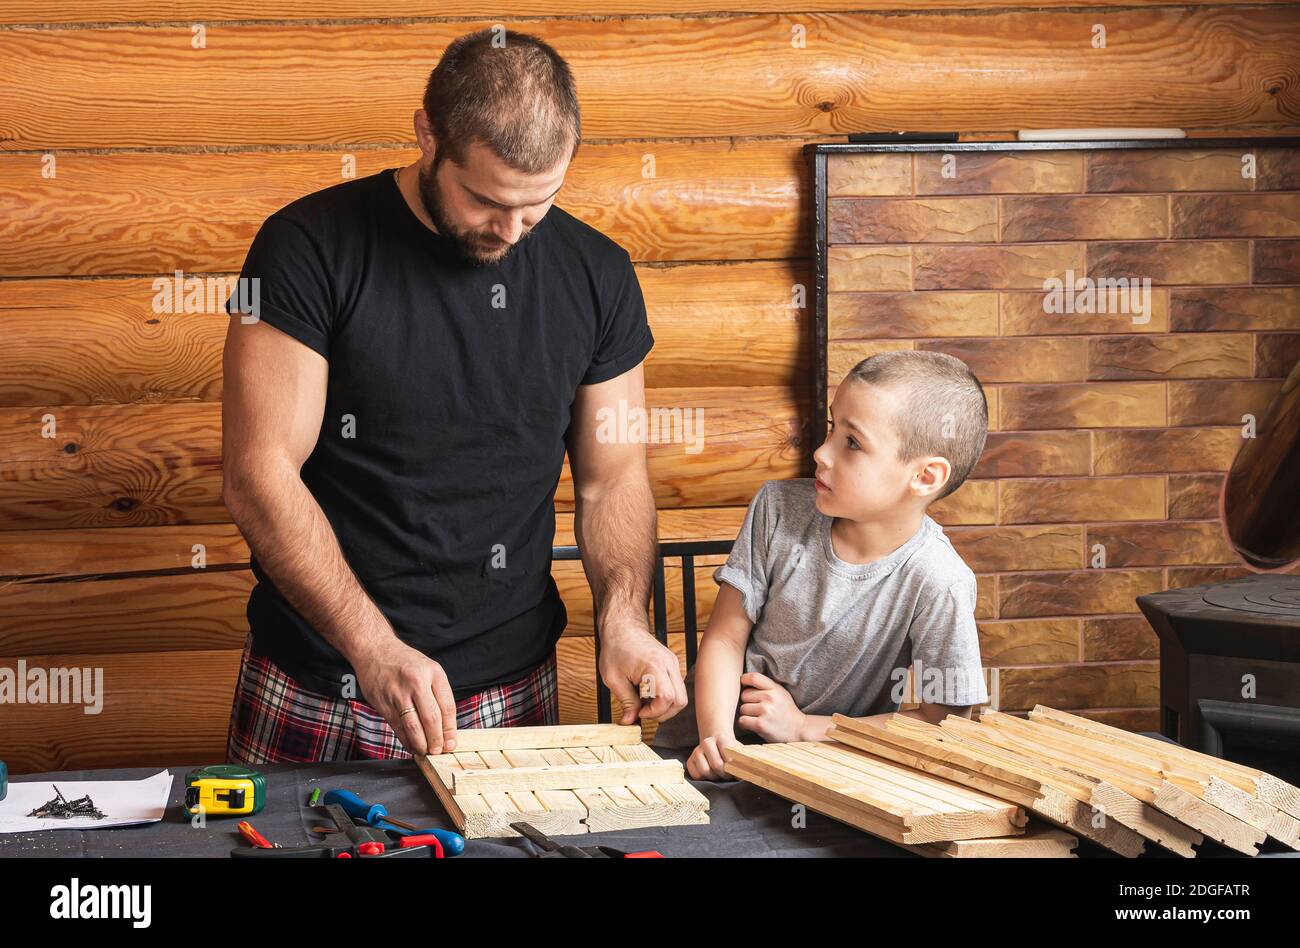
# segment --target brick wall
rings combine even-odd
[[[973,479],[932,511],[980,579],[979,617],[984,664],[998,670],[1001,707],[1017,711],[1044,702],[1124,726],[1158,729],[1158,642],[1134,603],[1136,595],[1246,574],[1225,540],[1217,515],[1222,477],[1242,443],[1246,415],[1259,419],[1300,355],[1300,149],[1261,146],[1250,151],[1206,145],[1197,148],[1039,152],[879,153],[832,154],[827,157],[828,379],[829,393],[856,361],[884,349],[915,348],[947,352],[965,360],[985,384],[990,404],[990,439]],[[1074,312],[1047,312],[1044,280],[1074,277],[1150,279],[1150,304],[1145,312],[1091,312],[1076,293]]]

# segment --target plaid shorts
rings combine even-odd
[[[228,732],[227,760],[233,763],[258,764],[373,759],[411,758],[394,731],[379,713],[361,701],[332,697],[306,689],[264,656],[253,654],[251,635],[245,643]],[[553,651],[549,659],[520,680],[488,688],[457,702],[457,729],[558,724],[556,657]]]

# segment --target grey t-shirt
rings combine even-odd
[[[975,619],[976,579],[937,524],[926,515],[914,536],[883,559],[867,564],[849,564],[835,554],[831,539],[832,519],[816,509],[816,490],[812,478],[765,482],[752,501],[727,563],[714,572],[714,580],[737,588],[753,626],[745,656],[745,671],[763,673],[787,689],[798,707],[808,714],[861,716],[898,710],[908,667],[912,665],[917,696],[926,702],[961,706],[987,703]],[[658,746],[685,747],[697,744],[692,669],[687,682],[692,705],[661,726],[652,742]]]

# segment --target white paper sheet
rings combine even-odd
[[[0,804],[0,833],[15,833],[57,829],[96,829],[161,821],[170,799],[173,775],[165,769],[152,777],[135,780],[109,781],[38,781],[10,782],[7,796]],[[104,819],[81,817],[69,819],[30,817],[26,815],[54,798],[56,786],[68,801],[90,795],[95,806],[106,815]]]

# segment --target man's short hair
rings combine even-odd
[[[463,168],[469,147],[478,140],[510,167],[525,174],[539,174],[576,155],[581,138],[580,114],[576,86],[567,62],[545,41],[526,33],[490,28],[461,36],[448,45],[427,82],[423,103],[437,140],[436,165],[448,158]]]
[[[983,451],[988,427],[988,407],[982,386],[970,368],[960,359],[938,352],[914,350],[904,350],[879,353],[860,362],[847,374],[845,382],[857,382],[889,388],[898,393],[903,404],[892,423],[899,440],[899,459],[906,461],[925,456],[943,456],[951,463],[952,471],[948,483],[935,500],[951,494],[965,481]]]

